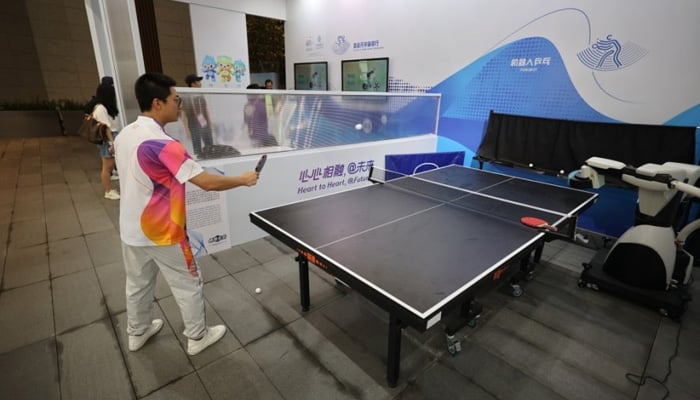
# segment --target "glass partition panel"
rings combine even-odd
[[[213,159],[252,154],[326,147],[373,141],[394,139],[436,133],[440,101],[440,94],[359,93],[316,91],[241,90],[177,88],[183,100],[180,120],[164,127],[169,134],[182,142],[191,154],[199,159]]]

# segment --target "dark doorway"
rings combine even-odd
[[[277,78],[273,85],[275,89],[286,89],[285,64],[284,27],[284,21],[275,19],[250,15],[246,15],[249,60],[251,76],[251,83],[257,83],[264,87],[264,79],[260,82],[256,82],[254,78],[255,74],[276,74]]]

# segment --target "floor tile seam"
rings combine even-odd
[[[59,335],[57,332],[56,320],[53,291],[53,284],[49,278],[49,286],[50,298],[52,321],[54,344],[53,349],[55,357],[56,367],[57,382],[59,394],[63,393],[62,385],[61,368],[61,361],[59,351]],[[49,276],[50,278],[50,270],[49,272]]]
[[[416,384],[419,378],[429,370],[434,367],[439,365],[447,369],[449,369],[471,382],[475,386],[487,393],[491,394],[468,377],[462,375],[457,371],[445,364],[441,363],[442,356],[439,358],[429,359],[422,364],[417,366],[413,377],[403,377],[399,373],[399,382],[395,388],[390,388],[387,386],[383,386],[389,394],[390,391],[398,390],[396,394],[391,397],[391,399],[401,399],[401,395],[409,390],[412,386]],[[498,397],[493,396],[495,400]],[[401,387],[401,383],[403,383],[403,387]],[[401,382],[402,378],[404,382]]]
[[[674,375],[672,373],[668,380],[665,384],[668,389],[670,393],[669,398],[673,399],[677,398],[690,400],[695,399],[700,399],[700,393],[696,392],[690,392],[688,388],[675,382],[670,378]],[[653,385],[660,389],[660,384],[654,382],[650,383],[647,380],[647,384],[641,386]],[[642,389],[640,385],[640,393]],[[649,397],[644,397],[645,399]]]
[[[255,297],[251,296],[260,304],[267,314],[268,314],[278,323],[278,327],[274,328],[271,332],[275,331],[282,328],[287,324],[292,323],[304,317],[301,315],[286,323],[276,318],[274,314],[269,311],[267,307]],[[210,310],[212,310],[232,334],[241,345],[243,347],[243,343],[234,332],[226,321],[222,317],[216,308],[212,305],[210,300],[205,295],[205,299],[210,305]],[[227,271],[228,276],[232,277],[250,296],[252,293],[245,289],[242,283],[232,274]],[[206,282],[203,284],[209,284],[223,279],[227,277],[227,275],[223,275]],[[168,295],[160,298],[153,298],[160,305],[160,301],[173,297],[172,291]],[[245,344],[246,345],[254,342],[263,337],[267,336],[269,333],[268,333],[252,340]]]
[[[296,348],[305,353],[310,359],[314,361],[319,368],[336,382],[336,384],[344,389],[344,393],[351,395],[353,393],[350,387],[346,386],[346,381],[338,378],[326,364],[309,349],[303,343],[287,326],[283,326],[279,329],[283,329],[292,339],[295,343],[297,347]],[[274,381],[270,380],[274,386]],[[277,390],[281,393],[281,389]]]
[[[15,210],[17,206],[17,201],[18,193],[20,192],[19,179],[17,180],[14,190],[14,202],[13,200],[12,211],[8,231],[7,247],[6,248],[8,251],[12,244],[11,239],[14,223],[23,221],[14,221]],[[29,247],[41,244],[48,244],[48,225],[46,215],[45,204],[46,198],[42,189],[41,191],[42,214],[39,218],[27,219],[30,220],[42,220],[43,222],[45,240],[42,242],[33,244],[29,246],[19,247],[14,248],[20,248]],[[37,186],[42,186],[42,183]]]
[[[406,340],[415,346],[416,349],[424,352],[430,355],[430,360],[437,360],[441,358],[446,354],[450,354],[444,349],[441,350],[435,349],[424,341],[420,340],[428,331],[421,332],[408,326],[401,328],[401,341]],[[413,335],[403,332],[407,329],[413,329],[418,335]]]
[[[212,310],[227,328],[234,337],[238,341],[242,348],[263,338],[274,332],[284,328],[288,324],[290,324],[304,317],[301,315],[286,323],[277,318],[274,313],[270,312],[268,308],[248,291],[239,280],[232,276],[232,277],[241,287],[249,295],[262,307],[263,311],[277,322],[277,326],[263,335],[253,339],[245,343],[237,336],[232,328],[221,315],[218,311],[205,296],[206,301],[210,303],[210,310]],[[222,276],[207,282],[208,283],[214,282],[225,278],[227,276]]]
[[[2,295],[2,293],[13,291],[19,289],[26,288],[26,287],[51,280],[50,271],[49,272],[49,277],[39,280],[26,283],[19,286],[12,287],[10,288],[0,287],[0,295]]]
[[[231,327],[207,298],[203,296],[206,303],[209,303],[209,308],[205,310],[205,319],[207,314],[214,313],[226,328],[228,333],[232,335],[239,344],[241,349],[245,346]],[[159,299],[154,296],[154,301],[160,309],[163,315],[171,330],[177,335],[174,327],[163,311],[163,307],[160,302],[163,300],[173,297],[173,300],[177,306],[179,312],[179,306],[171,293],[170,295]],[[178,343],[186,354],[186,341],[184,344],[176,338]],[[190,358],[190,356],[187,356],[190,364],[194,370],[198,370]],[[203,367],[212,363],[210,362],[200,366]],[[216,360],[220,359],[222,357],[218,357]],[[126,309],[123,313],[127,313]],[[223,278],[224,277],[218,278],[216,280]]]
[[[16,351],[20,351],[21,350],[35,345],[43,341],[49,340],[53,340],[54,342],[58,340],[58,335],[54,332],[50,335],[45,337],[28,343],[22,345],[17,347],[12,348],[6,351],[0,352],[0,356]]]
[[[553,266],[555,266],[560,269],[569,271],[580,276],[580,274],[584,269],[583,263],[579,260],[571,261],[567,257],[562,259],[552,259],[547,261]]]
[[[274,258],[270,260],[267,261],[263,261],[256,257],[242,246],[239,248],[248,256],[257,262],[258,265],[263,265],[273,260],[274,260]],[[258,239],[259,240],[264,238],[265,237]],[[272,245],[272,244],[268,242],[268,244]]]
[[[251,269],[252,268],[261,266],[262,265],[257,263],[252,265],[241,267],[243,268],[234,272],[229,271],[226,267],[222,265],[222,267],[226,270],[228,274],[232,276],[241,272],[247,271]]]
[[[124,347],[119,339],[119,332],[117,329],[116,319],[118,314],[112,315],[108,313],[107,318],[112,329],[111,332],[118,348],[121,362],[123,367],[126,372],[130,387],[133,400],[134,399],[139,399],[134,381],[132,372],[126,359],[128,350]],[[156,301],[156,306],[158,306],[160,310],[163,315],[162,309]],[[125,337],[128,342],[128,336],[125,336]],[[126,311],[122,312],[126,314]],[[167,318],[164,319],[167,321]]]
[[[541,259],[544,261],[548,261],[550,262],[556,258],[563,250],[563,247],[559,247],[551,254],[545,256],[544,251]],[[552,246],[548,247],[551,248],[552,248]]]
[[[191,375],[195,375],[204,389],[207,394],[208,398],[211,400],[212,398],[211,394],[210,394],[200,376],[197,369],[192,365],[192,371],[185,375],[176,377],[165,383],[155,388],[139,397],[134,393],[137,399],[142,399],[151,395],[168,386],[176,383],[186,378]],[[223,355],[221,358],[218,358],[214,361],[217,361],[224,357]],[[211,364],[210,362],[205,365]]]
[[[0,260],[2,263],[2,273],[0,273],[0,299],[2,298],[2,294],[4,290],[4,284],[5,276],[7,268],[7,256],[9,249],[7,243],[6,243],[4,244],[3,244],[5,248],[3,253],[1,254],[3,255],[2,260]],[[9,240],[9,233],[8,235],[8,242]]]
[[[536,263],[534,263],[535,267],[535,277],[540,272],[544,270],[551,270],[551,273],[554,274],[562,275],[568,278],[578,281],[578,277],[580,276],[580,273],[577,273],[557,263],[553,260],[541,260]]]
[[[592,302],[588,299],[583,298],[576,295],[577,291],[580,290],[584,292],[589,289],[584,288],[580,288],[576,285],[571,285],[570,288],[574,290],[566,290],[561,287],[563,286],[553,285],[546,282],[539,280],[535,277],[532,281],[534,285],[543,285],[550,289],[561,293],[566,296],[575,300],[580,300],[585,302],[589,305],[598,309],[605,308],[607,307],[602,303],[596,302]],[[641,318],[647,318],[647,322],[655,324],[658,319],[647,316],[645,312],[646,310],[633,303],[625,302],[624,307],[629,311],[639,311],[637,315]],[[540,296],[536,293],[528,292],[534,298],[563,311],[567,311],[557,305],[559,304],[552,304],[547,302]],[[594,294],[598,292],[590,292]],[[605,292],[601,294],[607,295]]]
[[[262,238],[281,253],[281,255],[288,255],[293,256],[298,253],[285,244],[280,241],[269,234],[268,234]]]
[[[59,332],[54,327],[55,335],[60,336],[72,333],[96,323],[102,321],[107,318],[109,318],[113,315],[108,312],[107,313],[98,318],[91,321],[70,327]]]
[[[6,242],[5,244],[5,260],[3,260],[3,264],[5,262],[7,253],[8,253],[11,236],[12,228],[12,218],[15,209],[18,190],[19,176],[19,166],[15,170],[15,178],[12,187],[8,188],[8,190],[12,190],[13,198],[11,204],[11,211],[7,229],[8,229]],[[2,290],[3,285],[4,281],[4,272],[7,265],[3,265],[3,276],[0,276],[0,293]],[[4,161],[6,154],[9,152],[4,147],[0,153],[0,161]],[[21,160],[21,152],[19,152],[18,158]]]
[[[234,274],[229,271],[229,269],[223,264],[222,264],[221,260],[217,254],[219,252],[216,252],[211,254],[212,259],[218,263],[220,265],[231,275]],[[251,267],[260,264],[255,264],[250,266],[246,266],[244,265],[242,270],[236,272],[236,273],[241,272],[250,268]],[[237,246],[233,246],[229,248],[222,251],[224,251],[229,250]],[[234,265],[232,268],[236,268]],[[241,247],[241,251],[243,251],[242,249]]]
[[[314,311],[320,313],[321,317],[334,327],[340,332],[354,345],[361,350],[368,354],[373,354],[372,349],[362,343],[361,341],[357,340],[356,336],[352,334],[340,325],[336,324],[334,320],[328,318],[320,311],[325,308],[330,306],[332,302],[328,302]],[[403,333],[403,329],[401,329],[401,340],[407,335]],[[291,331],[285,327],[285,328],[291,335]],[[307,313],[313,312],[310,309]],[[388,323],[387,325],[387,332],[388,330]],[[292,334],[295,338],[296,340],[296,336]],[[304,318],[303,314],[301,318]]]
[[[228,324],[212,306],[211,308],[226,327],[228,333],[232,335],[240,345],[240,347],[213,359],[201,365],[197,366],[192,362],[191,356],[187,356],[189,362],[193,370],[197,375],[199,379],[211,400],[213,398],[203,381],[200,374],[201,370],[239,351],[245,351],[250,358],[273,386],[280,395],[281,398],[285,398],[279,388],[274,383],[270,376],[266,374],[263,368],[251,354],[247,347],[281,330],[285,329],[285,326],[281,325],[258,337],[244,344],[238,337]],[[166,318],[168,324],[174,333],[174,328],[168,319]],[[185,353],[186,350],[178,339],[178,343]]]
[[[258,362],[248,350],[245,346],[241,345],[240,351],[245,351],[248,356],[252,361],[258,368],[261,373],[270,383],[281,399],[285,399],[286,398],[283,394],[282,390],[277,386],[272,378]],[[255,340],[247,344],[249,345],[277,331],[283,327],[279,327]],[[195,371],[199,377],[201,367]],[[207,393],[213,400],[213,398],[207,389]],[[232,354],[236,352],[235,350],[228,354]],[[212,362],[207,364],[208,365],[213,364],[213,360]],[[203,385],[206,391],[206,386]],[[224,358],[222,357],[216,360]]]
[[[622,392],[613,386],[595,376],[590,374],[587,370],[582,369],[577,366],[570,363],[566,360],[558,357],[545,349],[529,341],[523,337],[515,335],[494,323],[491,327],[498,330],[520,342],[532,347],[540,351],[552,362],[560,362],[568,366],[573,370],[577,371],[579,375],[584,375],[590,379],[616,393],[620,394],[620,398],[626,398],[630,395]],[[565,394],[560,392],[548,384],[550,383],[542,380],[537,374],[532,374],[529,370],[519,365],[511,363],[508,359],[501,357],[498,353],[494,353],[489,347],[485,347],[482,343],[471,338],[468,338],[472,343],[508,365],[519,371],[548,389],[566,399]]]
[[[14,226],[16,223],[28,221],[28,220],[19,221],[15,221],[11,218],[8,225],[8,230],[7,247],[8,251],[10,247],[17,249],[21,249],[34,246],[41,244],[48,244],[48,228],[45,214],[40,218],[35,218],[31,220],[40,220],[43,222],[44,232],[44,242],[33,243],[29,245],[23,246],[12,246],[12,233],[14,230]],[[12,212],[14,216],[14,205]]]
[[[289,284],[283,279],[279,276],[270,271],[265,265],[266,264],[275,260],[271,260],[266,263],[259,263],[255,265],[250,266],[242,270],[238,271],[234,273],[228,273],[243,287],[244,287],[242,282],[236,278],[235,274],[236,275],[242,272],[247,271],[253,268],[258,267],[263,268],[266,272],[271,274],[274,278],[280,282],[294,293],[298,295],[297,290],[299,290],[299,284],[293,286]],[[313,271],[310,269],[310,274]],[[296,276],[295,279],[299,279]]]
[[[518,366],[513,364],[492,351],[491,349],[484,346],[477,342],[471,341],[473,345],[479,347],[483,351],[489,354],[490,356],[530,379],[537,383],[550,392],[555,394],[565,400],[566,397],[552,388],[547,383],[543,382],[536,377],[528,373],[526,369],[523,369]],[[483,387],[466,375],[461,373],[459,370],[455,370],[459,375],[473,381],[477,386],[481,388],[487,393],[491,395],[497,400],[500,396],[493,392],[493,391]]]
[[[277,323],[279,327],[283,327],[287,324],[296,321],[302,317],[301,313],[298,317],[293,318],[292,321],[286,322],[281,319],[266,306],[263,302],[259,300],[257,296],[254,296],[256,292],[251,292],[247,290],[242,282],[232,275],[232,278],[256,301],[269,316],[273,318],[273,320]],[[276,277],[274,278],[278,279],[281,283],[287,285],[283,281]],[[225,276],[221,277],[216,279],[224,278]]]
[[[99,318],[89,322],[66,329],[60,332],[56,331],[56,326],[54,326],[54,330],[57,336],[72,332],[108,318],[111,318],[112,314],[107,303],[103,288],[95,267],[93,265],[92,269],[97,286],[99,290],[101,298],[101,304],[103,304],[105,309],[105,314]],[[53,280],[84,272],[91,269],[83,269],[85,270],[76,271],[66,274],[58,276],[54,278],[52,276],[50,284],[52,303],[52,307],[54,314],[54,325],[56,320],[55,313],[55,307],[53,307]]]
[[[102,304],[104,305],[106,312],[106,317],[109,321],[116,343],[119,348],[120,359],[125,370],[128,378],[132,395],[135,400],[139,398],[137,394],[131,371],[126,360],[126,353],[119,339],[119,332],[116,325],[116,318],[118,314],[113,314],[106,299],[102,283],[97,272],[97,268],[91,258],[92,269],[99,288],[102,299]],[[161,310],[162,314],[162,309],[154,296],[154,301]]]
[[[540,296],[532,291],[528,291],[528,296],[531,296],[532,299],[555,309],[565,314],[571,314],[567,309],[560,306],[559,303],[554,303],[541,296]],[[528,319],[532,319],[528,314],[520,311],[515,307],[506,304],[506,306],[509,310],[518,314]],[[591,322],[594,326],[595,319],[593,316],[583,315],[586,321]],[[537,322],[545,325],[559,333],[565,335],[565,332],[561,332],[555,327],[546,325],[543,320]],[[566,291],[563,291],[563,295],[572,296],[574,301],[580,299],[570,294]],[[603,305],[596,303],[592,305],[598,308],[603,308]],[[652,321],[655,324],[661,316],[659,318]],[[545,285],[544,283],[536,282],[541,284]]]
[[[617,365],[622,369],[628,370],[628,372],[632,372],[631,369],[635,367],[617,362],[621,360],[611,357],[611,356],[588,344],[570,336],[554,328],[548,326],[540,321],[524,316],[530,321],[566,339],[577,343],[593,354],[612,363]],[[553,357],[574,369],[586,372],[588,371],[580,368],[578,365],[570,363],[567,359],[553,356],[560,353],[551,353],[548,349],[537,344],[520,335],[515,331],[510,331],[496,321],[489,326],[502,332],[507,335],[527,344]],[[603,384],[619,391],[605,382],[600,380],[593,375],[587,374],[589,376]]]
[[[69,272],[58,275],[54,275],[51,271],[51,264],[49,260],[49,279],[53,280],[61,278],[66,277],[80,273],[82,273],[89,270],[94,270],[95,274],[97,274],[96,268],[99,268],[94,266],[94,263],[91,262],[91,266],[86,268]],[[108,265],[110,264],[106,264],[104,266]]]
[[[653,339],[652,344],[649,348],[643,368],[642,372],[637,375],[643,376],[647,376],[647,369],[649,368],[651,360],[653,354],[656,341],[659,336],[661,328],[663,323],[661,319],[660,319]],[[637,391],[634,398],[637,399],[644,385],[637,385]]]
[[[561,335],[570,340],[580,343],[585,347],[590,350],[594,350],[598,353],[605,355],[607,353],[599,351],[592,343],[587,341],[583,341],[582,339],[574,337],[560,330],[553,326],[551,326],[543,321],[535,319],[531,316],[526,313],[521,312],[516,308],[510,306],[507,304],[505,306],[508,310],[521,316]],[[627,365],[628,370],[637,367],[633,365]],[[558,308],[556,304],[548,304],[553,307]],[[652,340],[649,347],[653,347],[653,342]],[[642,347],[645,343],[637,343]],[[567,310],[562,310],[563,312],[568,314]],[[594,322],[594,320],[590,320],[588,321]]]
[[[481,390],[485,393],[491,396],[494,400],[499,398],[498,394],[490,390],[482,385],[478,382],[473,379],[469,376],[461,373],[455,366],[454,368],[454,363],[447,363],[443,362],[443,358],[440,358],[434,365],[439,365],[453,372],[463,378],[467,380],[472,384]],[[452,357],[459,356],[459,354],[454,356],[450,355]],[[411,382],[412,385],[415,382]],[[485,348],[484,350],[488,352]]]
[[[673,393],[669,385],[686,393],[686,387],[673,381],[674,363],[678,368],[676,362],[682,354],[682,347],[683,343],[682,339],[682,325],[678,326],[678,329],[681,329],[672,335],[673,342],[672,347],[674,351],[661,356],[660,359],[662,366],[663,376],[647,375],[647,370],[656,349],[657,338],[660,343],[664,339],[661,333],[663,326],[663,321],[661,321],[652,346],[649,352],[649,356],[642,375],[646,377],[650,376],[661,381],[663,380],[667,373],[669,373],[669,360],[673,357],[671,365],[670,373],[665,384],[666,388]],[[676,338],[678,338],[678,355],[674,357],[676,342]],[[661,384],[652,381],[655,385],[659,386]],[[641,393],[641,388],[645,385],[640,385],[639,390]]]
[[[213,400],[213,397],[201,376],[198,369],[195,368],[193,372],[191,374],[194,374],[197,378],[201,386],[204,390],[209,399],[209,400]],[[188,374],[181,378],[181,379],[186,377],[190,375],[190,374]]]

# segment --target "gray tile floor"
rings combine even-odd
[[[167,321],[165,328],[138,353],[125,351],[124,274],[121,261],[117,221],[119,202],[104,200],[98,179],[99,162],[94,147],[72,136],[35,139],[1,139],[0,149],[0,399],[490,399],[661,399],[664,389],[652,381],[640,388],[624,378],[627,372],[664,378],[669,357],[673,354],[679,325],[638,306],[575,286],[581,261],[589,261],[593,250],[559,242],[548,243],[541,266],[520,299],[495,290],[481,299],[485,312],[476,327],[461,330],[462,352],[454,357],[446,351],[440,325],[422,334],[409,329],[404,331],[400,382],[393,390],[384,385],[387,315],[349,290],[340,289],[323,273],[311,273],[311,310],[304,314],[299,307],[297,271],[292,254],[269,236],[201,259],[209,323],[225,323],[229,330],[223,340],[194,358],[185,354],[181,316],[166,284],[158,283],[156,314]],[[667,383],[672,399],[700,399],[700,306],[694,302],[680,329],[680,347]]]

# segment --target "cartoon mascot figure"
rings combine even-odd
[[[236,81],[236,82],[240,83],[242,81],[242,77],[245,76],[246,68],[245,64],[244,62],[240,60],[236,60],[234,63],[233,68],[234,74]]]
[[[201,65],[201,69],[205,80],[211,80],[211,82],[216,82],[216,68],[217,66],[216,61],[212,55],[206,55],[203,60]]]
[[[230,82],[232,78],[233,74],[232,69],[233,71],[233,62],[230,56],[218,56],[217,61],[218,67],[217,72],[222,82]]]

